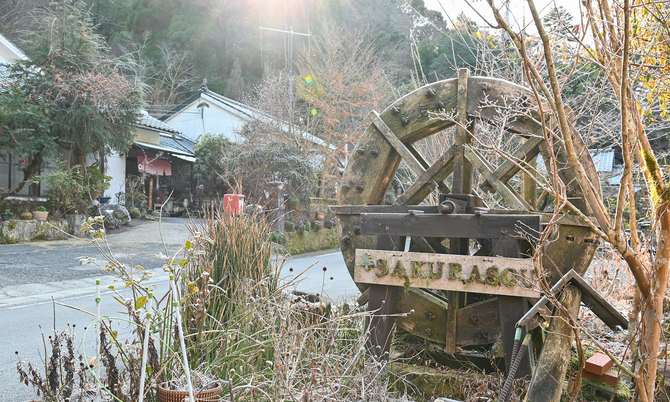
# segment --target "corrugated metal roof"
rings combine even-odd
[[[614,164],[614,150],[606,150],[608,151],[600,150],[589,150],[594,163],[596,167],[597,172],[612,172]]]

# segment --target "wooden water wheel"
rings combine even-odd
[[[394,324],[415,335],[444,344],[447,351],[456,353],[457,347],[503,343],[508,367],[516,322],[536,299],[528,294],[517,294],[508,289],[493,296],[475,298],[453,290],[443,292],[409,285],[410,275],[405,275],[405,287],[360,281],[361,250],[366,250],[364,269],[369,270],[375,265],[375,251],[420,252],[426,262],[432,253],[438,259],[455,254],[470,258],[493,256],[521,258],[532,255],[532,243],[515,235],[521,225],[538,232],[551,215],[536,209],[536,186],[520,171],[519,163],[533,164],[539,154],[544,162],[550,161],[539,112],[535,106],[532,117],[509,119],[503,128],[520,139],[520,145],[512,154],[515,163],[508,160],[494,167],[476,150],[477,124],[500,121],[503,106],[511,99],[520,99],[530,110],[536,105],[534,94],[528,89],[507,81],[484,77],[470,77],[468,70],[460,70],[458,78],[429,84],[400,98],[380,114],[371,112],[371,124],[354,149],[343,176],[337,207],[331,208],[339,217],[338,231],[343,255],[349,271],[368,298],[368,309],[375,312],[371,325],[371,341],[378,354],[388,349],[391,329]],[[600,243],[589,227],[575,215],[564,215],[559,222],[557,232],[543,250],[543,267],[554,282],[571,269],[584,275]],[[566,168],[565,151],[556,136],[553,148],[560,177],[567,187],[567,194],[573,204],[588,216],[590,211],[571,169]],[[456,125],[454,145],[430,164],[413,144]],[[391,205],[382,205],[402,160],[409,166],[415,179]],[[473,187],[473,170],[485,179],[481,189],[494,192],[510,207],[506,210],[495,210],[486,207]],[[597,177],[595,166],[581,138],[571,125],[574,144],[588,175]],[[456,117],[451,120],[430,118],[429,111],[443,111]],[[425,265],[416,277],[430,276],[433,265]],[[556,130],[555,121],[546,114],[545,121],[549,130]],[[477,241],[480,249],[471,257],[473,240]],[[529,374],[530,366],[520,368],[519,375]],[[599,180],[594,180],[595,191],[600,192]],[[430,205],[426,199],[437,199],[438,192],[441,198]],[[406,238],[411,238],[409,250],[405,250]],[[394,281],[403,281],[402,275],[398,274]],[[384,272],[377,266],[377,275]],[[474,273],[475,282],[482,282]]]

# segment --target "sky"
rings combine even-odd
[[[443,9],[449,13],[449,18],[445,18],[448,23],[451,20],[455,21],[460,12],[462,11],[480,26],[488,26],[484,20],[477,13],[478,13],[492,23],[496,22],[492,12],[486,0],[424,0],[425,4],[428,9],[441,11],[444,15]],[[509,0],[510,20],[515,21],[518,28],[525,24],[532,32],[532,17],[526,0]],[[580,15],[580,0],[564,0],[557,3],[552,0],[535,0],[535,3],[542,18],[553,9],[558,4],[566,8],[575,18],[574,22],[578,23],[577,17]],[[501,0],[494,0],[494,3],[500,7],[506,2]],[[475,12],[472,7],[478,10]]]

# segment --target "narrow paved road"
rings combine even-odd
[[[20,383],[16,371],[16,351],[20,351],[20,357],[41,365],[44,357],[42,334],[49,336],[55,327],[59,332],[74,324],[79,345],[84,338],[84,328],[90,326],[93,317],[83,312],[54,303],[54,301],[91,312],[95,311],[95,279],[101,279],[104,288],[101,305],[102,314],[114,317],[123,317],[123,308],[106,289],[114,280],[94,265],[80,265],[79,258],[92,256],[100,266],[105,264],[97,249],[84,240],[61,241],[0,246],[0,336],[3,346],[0,350],[0,395],[7,401],[27,401],[34,396],[32,389]],[[157,286],[157,295],[167,289],[167,276],[162,271],[162,259],[156,257],[160,254],[176,255],[188,238],[187,219],[165,217],[162,222],[136,221],[133,226],[108,233],[109,248],[120,261],[127,264],[132,262],[154,272],[156,277],[149,282]],[[340,253],[335,249],[326,252],[306,254],[287,259],[283,264],[280,274],[283,281],[300,290],[323,294],[334,300],[355,298],[358,291],[347,271]],[[84,350],[89,356],[94,353],[95,338],[89,332]],[[124,332],[124,327],[119,325],[120,334]]]

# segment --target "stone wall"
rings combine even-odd
[[[292,255],[335,248],[339,247],[339,241],[336,229],[321,229],[323,230],[305,232],[302,234],[295,232],[287,232],[286,231],[283,244],[287,252]]]
[[[330,217],[327,210],[329,205],[337,205],[337,199],[315,198],[310,198],[309,203],[296,206],[295,210],[289,212],[286,217],[289,221],[295,222],[302,220],[314,221],[318,212],[324,213],[326,215],[326,219]]]
[[[71,232],[68,222],[64,220],[50,220],[46,221],[30,220],[9,220],[0,223],[0,243],[11,244],[23,242],[67,239],[69,237],[67,233]]]

